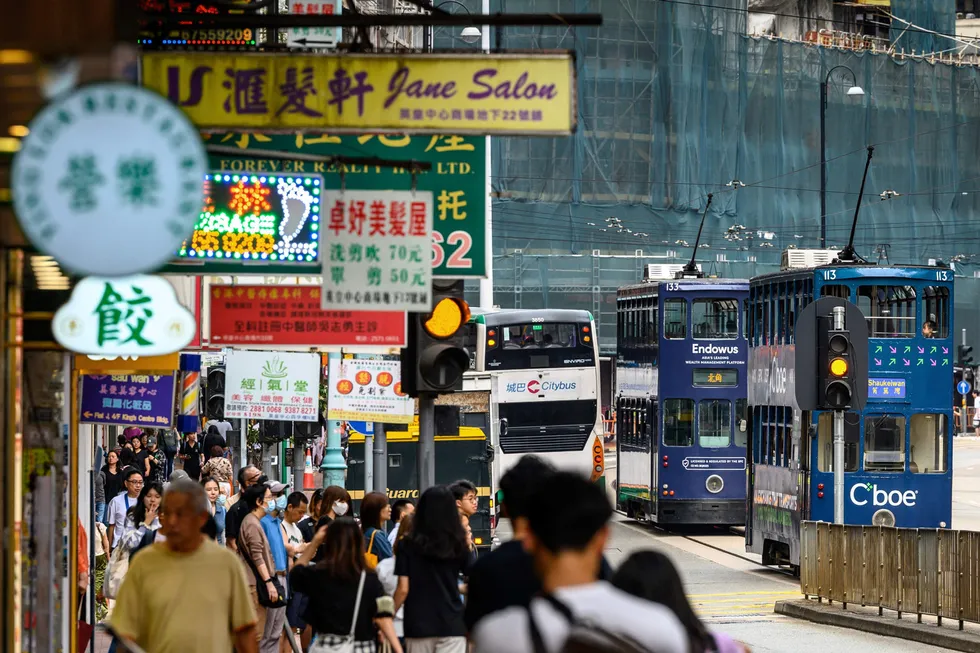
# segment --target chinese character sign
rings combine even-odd
[[[200,210],[207,157],[199,133],[181,110],[157,94],[119,82],[84,86],[51,102],[36,116],[13,164],[11,179],[15,211],[26,235],[38,249],[53,257],[75,274],[99,275],[125,275],[155,270],[166,263],[192,228]]]
[[[87,277],[76,285],[68,302],[57,311],[52,322],[52,331],[59,344],[71,351],[84,354],[108,356],[154,356],[174,353],[188,345],[196,331],[196,323],[193,315],[178,302],[173,286],[161,277],[145,275],[116,278]]]
[[[142,55],[143,84],[171,98],[200,128],[324,129],[353,132],[435,132],[457,134],[565,135],[575,131],[575,62],[571,53],[499,54],[411,54],[326,56],[157,52]]]
[[[79,421],[84,423],[166,428],[172,425],[174,412],[175,375],[140,375],[116,375],[82,376],[79,410]]]
[[[400,362],[392,361],[348,359],[333,359],[329,361],[328,381],[329,385],[328,402],[328,420],[361,420],[371,422],[402,423],[407,424],[412,423],[414,415],[414,400],[401,391]]]
[[[405,314],[398,312],[364,311],[326,311],[321,308],[321,288],[317,286],[237,286],[211,285],[210,290],[210,342],[215,345],[292,346],[347,346],[368,345],[398,347],[405,346]]]
[[[432,193],[419,191],[330,191],[324,193],[325,245],[321,252],[323,282],[322,305],[325,310],[355,308],[389,311],[428,311],[431,307],[432,250]]]
[[[252,420],[318,421],[320,358],[317,354],[249,351],[236,350],[227,355],[224,416],[230,418],[244,418]]]
[[[341,36],[341,27],[302,27],[302,28],[287,28],[287,46],[294,47],[327,48],[334,49]],[[289,13],[295,15],[336,15],[342,13],[342,3],[338,0],[316,0],[312,2],[305,0],[289,0]],[[312,73],[301,84],[297,85],[294,79],[293,84],[297,89],[302,88],[303,84],[312,84]]]

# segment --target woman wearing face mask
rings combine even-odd
[[[216,541],[223,546],[225,545],[225,539],[224,535],[226,515],[226,499],[225,495],[221,494],[218,481],[212,478],[206,477],[201,481],[208,497],[209,503],[209,511],[215,522],[217,532],[216,537]]]
[[[253,604],[257,618],[256,629],[260,653],[278,653],[280,640],[283,630],[286,608],[267,608],[259,604],[258,595],[255,588],[258,583],[263,583],[270,600],[275,601],[279,595],[276,585],[273,581],[276,577],[276,566],[274,562],[269,538],[265,534],[261,521],[268,513],[275,510],[275,500],[269,486],[265,484],[256,484],[245,489],[240,500],[244,502],[249,511],[242,521],[236,542],[238,552],[246,566],[246,578],[251,589]]]
[[[328,525],[337,518],[347,515],[350,509],[351,503],[351,499],[346,489],[338,486],[328,486],[324,490],[320,507],[320,516],[316,524],[315,531],[319,531],[323,526]],[[322,557],[324,552],[321,546],[315,554],[314,561],[319,561]]]

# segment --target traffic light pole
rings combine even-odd
[[[964,436],[968,435],[968,423],[967,394],[961,394],[961,399],[960,428],[961,428],[960,435]],[[961,330],[961,350],[966,347],[966,342],[967,334],[965,328]],[[961,360],[961,379],[966,381],[966,367]],[[976,379],[974,379],[974,383],[976,383]]]
[[[844,497],[845,491],[844,472],[845,458],[844,425],[844,410],[835,410],[833,416],[834,501],[834,524],[844,524]],[[840,331],[845,329],[845,310],[842,306],[832,308],[833,329]]]
[[[420,494],[435,484],[434,453],[435,421],[435,393],[419,393],[418,401],[419,405],[419,432],[417,465],[419,489]]]

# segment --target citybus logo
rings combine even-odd
[[[871,493],[872,506],[879,507],[887,505],[894,507],[902,506],[911,507],[915,506],[918,492],[911,490],[902,491],[898,490],[887,491],[878,489],[877,484],[867,483],[860,483],[853,485],[850,491],[850,499],[854,505],[863,506],[868,504],[867,493]]]
[[[540,384],[537,380],[532,380],[527,383],[527,391],[533,394],[537,394],[540,390]]]
[[[712,344],[706,345],[692,344],[692,354],[739,354],[739,348],[737,345],[729,346],[719,346]]]

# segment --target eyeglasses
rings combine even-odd
[[[127,480],[126,483],[139,486],[144,485],[144,481],[139,479],[135,480]]]

